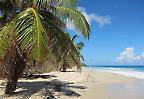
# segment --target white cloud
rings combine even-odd
[[[85,8],[81,7],[78,7],[78,10],[81,11],[86,18],[90,25],[92,22],[96,22],[99,26],[99,27],[103,27],[104,25],[111,24],[111,20],[110,16],[106,15],[107,16],[103,16],[93,13],[88,13]]]
[[[133,47],[129,47],[131,48],[125,48],[125,50],[121,52],[119,56],[116,58],[116,62],[119,63],[139,63],[144,62],[144,51],[143,53],[139,55],[135,55],[135,50],[134,52],[135,48]]]

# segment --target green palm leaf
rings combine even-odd
[[[16,29],[17,37],[19,44],[20,42],[21,47],[24,52],[28,52],[29,56],[35,58],[33,59],[40,61],[38,60],[43,59],[45,58],[45,54],[47,51],[48,39],[46,31],[45,31],[41,17],[38,12],[34,9],[33,8],[29,8],[27,9],[18,15],[18,19],[17,17],[16,19],[13,24],[14,24],[14,25]]]
[[[29,57],[30,58],[34,58],[34,59],[39,61],[41,58],[41,60],[45,58],[45,55],[47,47],[48,40],[47,33],[46,33],[42,23],[41,18],[37,11],[36,10],[32,8],[28,8],[19,14],[18,15],[10,24],[10,25],[5,27],[3,30],[3,34],[4,34],[1,39],[5,39],[5,38],[9,39],[6,41],[9,41],[15,39],[18,44],[22,50],[22,52],[27,53]],[[8,36],[9,31],[12,31],[11,36]],[[2,40],[0,41],[5,41],[3,40]]]
[[[90,28],[88,23],[83,14],[80,12],[74,9],[71,9],[63,7],[56,7],[56,8],[58,12],[58,14],[62,19],[63,20],[66,22],[67,17],[70,21],[71,19],[71,21],[74,25],[76,29],[84,35],[84,37],[89,37]]]
[[[57,56],[58,56],[62,59],[63,56],[67,53],[69,53],[69,58],[71,58],[73,62],[77,63],[78,65],[79,63],[79,52],[73,42],[68,34],[68,33],[65,32],[60,28],[55,25],[56,24],[50,23],[46,25],[50,27],[49,30],[50,31],[46,31],[51,33],[48,33],[48,37],[52,38],[51,39],[49,42],[50,46],[49,45],[49,50]]]
[[[76,9],[78,1],[76,0],[57,0],[58,4],[58,6],[62,6],[67,8]]]
[[[32,8],[28,8],[19,14],[18,15],[9,25],[9,26],[4,27],[4,28],[2,31],[3,35],[0,40],[4,42],[9,41],[15,39],[22,51],[22,52],[27,53],[28,57],[38,61],[45,59],[45,58],[50,51],[61,58],[65,51],[68,52],[69,52],[69,57],[71,57],[74,61],[79,61],[79,52],[71,39],[68,34],[64,32],[63,28],[60,28],[61,25],[55,23],[60,22],[61,22],[59,18],[58,17],[56,22],[55,22],[51,20],[47,19],[49,17],[42,17],[36,10]],[[5,44],[10,46],[9,47],[9,49],[11,44]],[[4,46],[5,47],[0,47],[1,48],[8,48]],[[0,44],[3,45],[5,45],[1,42]],[[1,50],[2,52],[5,50]],[[78,63],[80,62],[76,62]]]

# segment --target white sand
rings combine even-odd
[[[5,85],[0,85],[0,96],[1,94],[0,99],[47,99],[44,97],[53,96],[56,98],[63,99],[105,99],[117,99],[112,97],[108,91],[107,93],[106,87],[112,84],[131,84],[139,80],[137,79],[119,75],[117,74],[103,72],[99,72],[90,70],[87,70],[84,68],[81,73],[77,72],[52,72],[48,74],[50,75],[54,75],[57,77],[53,77],[48,79],[44,79],[40,78],[32,80],[26,80],[22,79],[18,81],[21,82],[18,84],[19,88],[16,91],[15,95],[10,97],[6,96],[3,96],[4,86]],[[56,85],[58,85],[61,84],[61,92],[54,90]],[[4,81],[0,80],[0,84],[1,83]],[[69,84],[65,84],[66,82],[68,83],[69,81]],[[124,98],[122,99],[126,99],[128,98]]]

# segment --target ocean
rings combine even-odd
[[[144,66],[89,66],[86,68],[90,69],[102,72],[109,72],[118,74],[122,75],[136,78],[140,79],[144,79]]]

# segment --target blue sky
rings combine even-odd
[[[79,0],[79,10],[83,12],[89,22],[91,27],[91,31],[90,38],[89,40],[85,40],[85,46],[82,51],[81,51],[85,58],[85,63],[88,65],[144,65],[144,13],[144,0]],[[83,42],[83,39],[79,39],[82,40]]]
[[[88,65],[144,65],[144,0],[77,0],[79,1],[79,5],[78,9],[85,15],[91,27],[90,39],[86,40],[81,37],[79,38],[77,42],[79,41],[83,41],[85,42],[85,46],[81,52],[82,54],[85,58],[85,63]],[[73,36],[73,32],[69,31]]]

